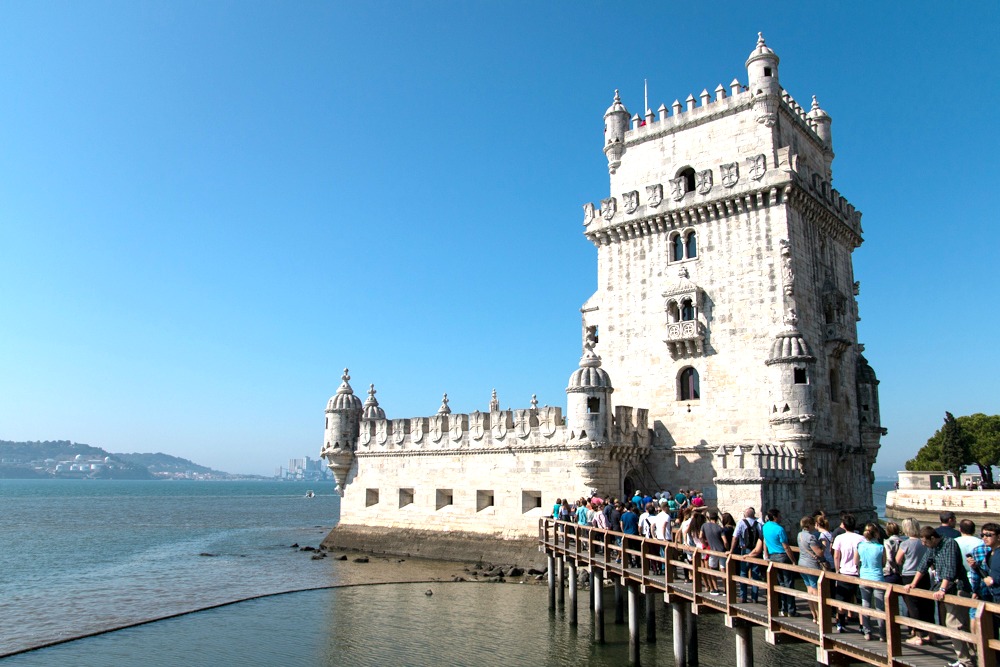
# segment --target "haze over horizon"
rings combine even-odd
[[[608,196],[607,161],[601,150],[603,117],[617,87],[631,113],[641,112],[646,79],[651,109],[747,76],[744,63],[761,31],[781,60],[781,84],[803,105],[815,94],[833,120],[834,186],[863,213],[864,243],[854,254],[855,278],[861,282],[859,338],[879,379],[884,436],[875,474],[890,477],[940,427],[944,414],[997,413],[997,250],[1000,230],[991,213],[1000,143],[997,127],[1000,8],[996,3],[804,6],[799,3],[714,7],[680,6],[621,9],[614,4],[544,3],[69,3],[41,1],[0,6],[0,252],[6,276],[0,291],[0,440],[74,440],[116,452],[160,451],[229,473],[270,474],[290,458],[319,457],[325,404],[349,366],[354,390],[363,400],[370,382],[389,418],[432,415],[447,391],[454,412],[485,410],[494,387],[503,406],[565,405],[565,386],[580,357],[580,306],[596,289],[596,251],[582,235],[582,205]]]

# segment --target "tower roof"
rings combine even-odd
[[[601,366],[601,360],[588,343],[585,347],[579,368],[570,376],[567,392],[598,390],[609,392],[614,391],[609,375]]]
[[[815,119],[828,119],[830,118],[826,111],[821,108],[815,95],[813,95],[812,100],[811,109],[809,113],[809,117]]]
[[[378,402],[375,397],[376,391],[373,384],[371,384],[368,393],[368,398],[365,402],[362,418],[367,420],[384,419],[386,415],[385,411],[380,407]]]
[[[355,395],[349,383],[350,378],[349,374],[349,370],[345,367],[342,377],[342,382],[335,395],[329,399],[326,410],[329,411],[352,410],[362,410],[362,405],[361,400]]]
[[[857,362],[857,382],[860,384],[866,384],[877,385],[879,382],[873,369],[867,360],[863,355],[859,354]]]
[[[746,62],[746,66],[759,59],[765,58],[772,60],[776,63],[779,62],[779,59],[772,49],[767,46],[761,32],[758,32],[758,40],[756,46],[749,56]]]
[[[628,111],[622,103],[620,97],[618,88],[616,89],[613,104],[606,110],[605,117],[613,113],[622,113],[629,115]]]

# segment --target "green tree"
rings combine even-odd
[[[965,472],[967,465],[972,461],[969,439],[950,412],[946,412],[943,426],[940,431],[941,437],[941,462],[943,469],[953,473],[957,480]]]
[[[981,413],[957,418],[957,422],[970,441],[970,450],[972,462],[979,468],[984,482],[990,485],[994,484],[992,466],[1000,464],[1000,415],[988,415]]]

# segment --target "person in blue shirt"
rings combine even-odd
[[[634,504],[630,502],[627,506],[621,517],[621,531],[627,535],[639,535],[638,522],[639,518]],[[634,567],[635,558],[630,557],[628,561],[630,567]],[[624,548],[626,550],[630,548],[629,540],[625,539]]]
[[[772,508],[767,513],[767,520],[762,528],[762,533],[767,559],[773,562],[787,564],[793,564],[793,553],[789,545],[786,533],[780,522],[781,514],[778,509]],[[792,595],[782,593],[779,597],[779,615],[793,617],[798,616],[795,599]],[[787,588],[794,588],[794,572],[777,568],[778,585]]]

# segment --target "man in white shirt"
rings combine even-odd
[[[837,536],[833,542],[832,549],[836,569],[841,574],[856,577],[858,576],[858,569],[854,557],[857,547],[865,539],[860,535],[854,532],[856,527],[856,519],[853,514],[843,514],[841,525],[846,532]],[[858,584],[838,581],[834,585],[834,596],[836,600],[855,604],[858,590]],[[835,632],[844,632],[847,619],[844,611],[838,610],[836,619]]]
[[[965,569],[965,576],[968,583],[969,566],[967,561],[967,557],[976,547],[984,544],[983,540],[975,535],[976,526],[974,522],[968,519],[963,519],[958,525],[960,533],[959,537],[955,538],[956,543],[958,544],[962,554],[962,563]]]

